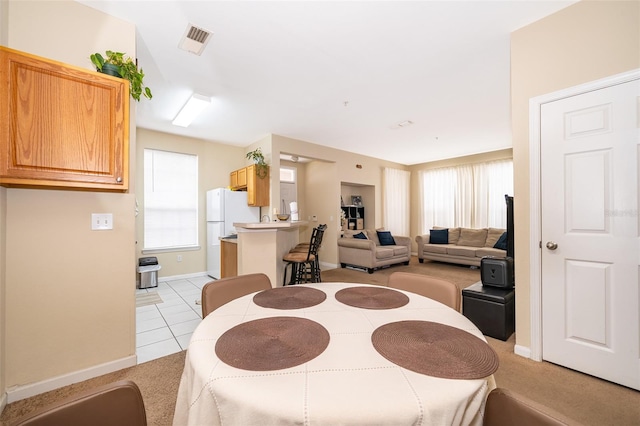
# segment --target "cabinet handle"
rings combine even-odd
[[[122,181],[122,177],[117,177],[116,180],[117,183],[121,183]]]

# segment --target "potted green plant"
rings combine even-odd
[[[268,172],[268,166],[265,161],[264,156],[262,152],[260,147],[259,147],[253,151],[251,151],[246,154],[246,158],[253,161],[256,165],[256,173],[259,178],[263,178],[267,176]]]
[[[106,50],[106,58],[99,53],[95,53],[90,56],[91,61],[96,67],[99,72],[127,79],[130,83],[130,94],[136,101],[140,101],[140,96],[143,95],[150,100],[153,97],[150,89],[144,85],[143,81],[144,75],[143,70],[138,68],[136,63],[129,57],[125,57],[124,53]]]

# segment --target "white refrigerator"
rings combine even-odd
[[[232,191],[225,188],[219,188],[207,191],[206,218],[207,216],[207,273],[210,277],[220,279],[220,266],[221,262],[220,237],[230,236],[236,234],[236,230],[233,224],[234,222],[253,223],[260,221],[260,207],[251,207],[247,205],[247,193],[243,191]]]

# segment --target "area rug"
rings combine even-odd
[[[164,302],[157,292],[149,292],[147,293],[140,293],[136,294],[136,307],[140,307],[155,304],[159,304]]]

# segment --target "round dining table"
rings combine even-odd
[[[498,367],[498,357],[477,327],[459,312],[434,300],[412,293],[375,285],[326,282],[274,288],[243,296],[220,307],[206,316],[193,333],[187,352],[173,419],[173,425],[439,425],[481,425],[487,395],[495,386],[493,374]]]

